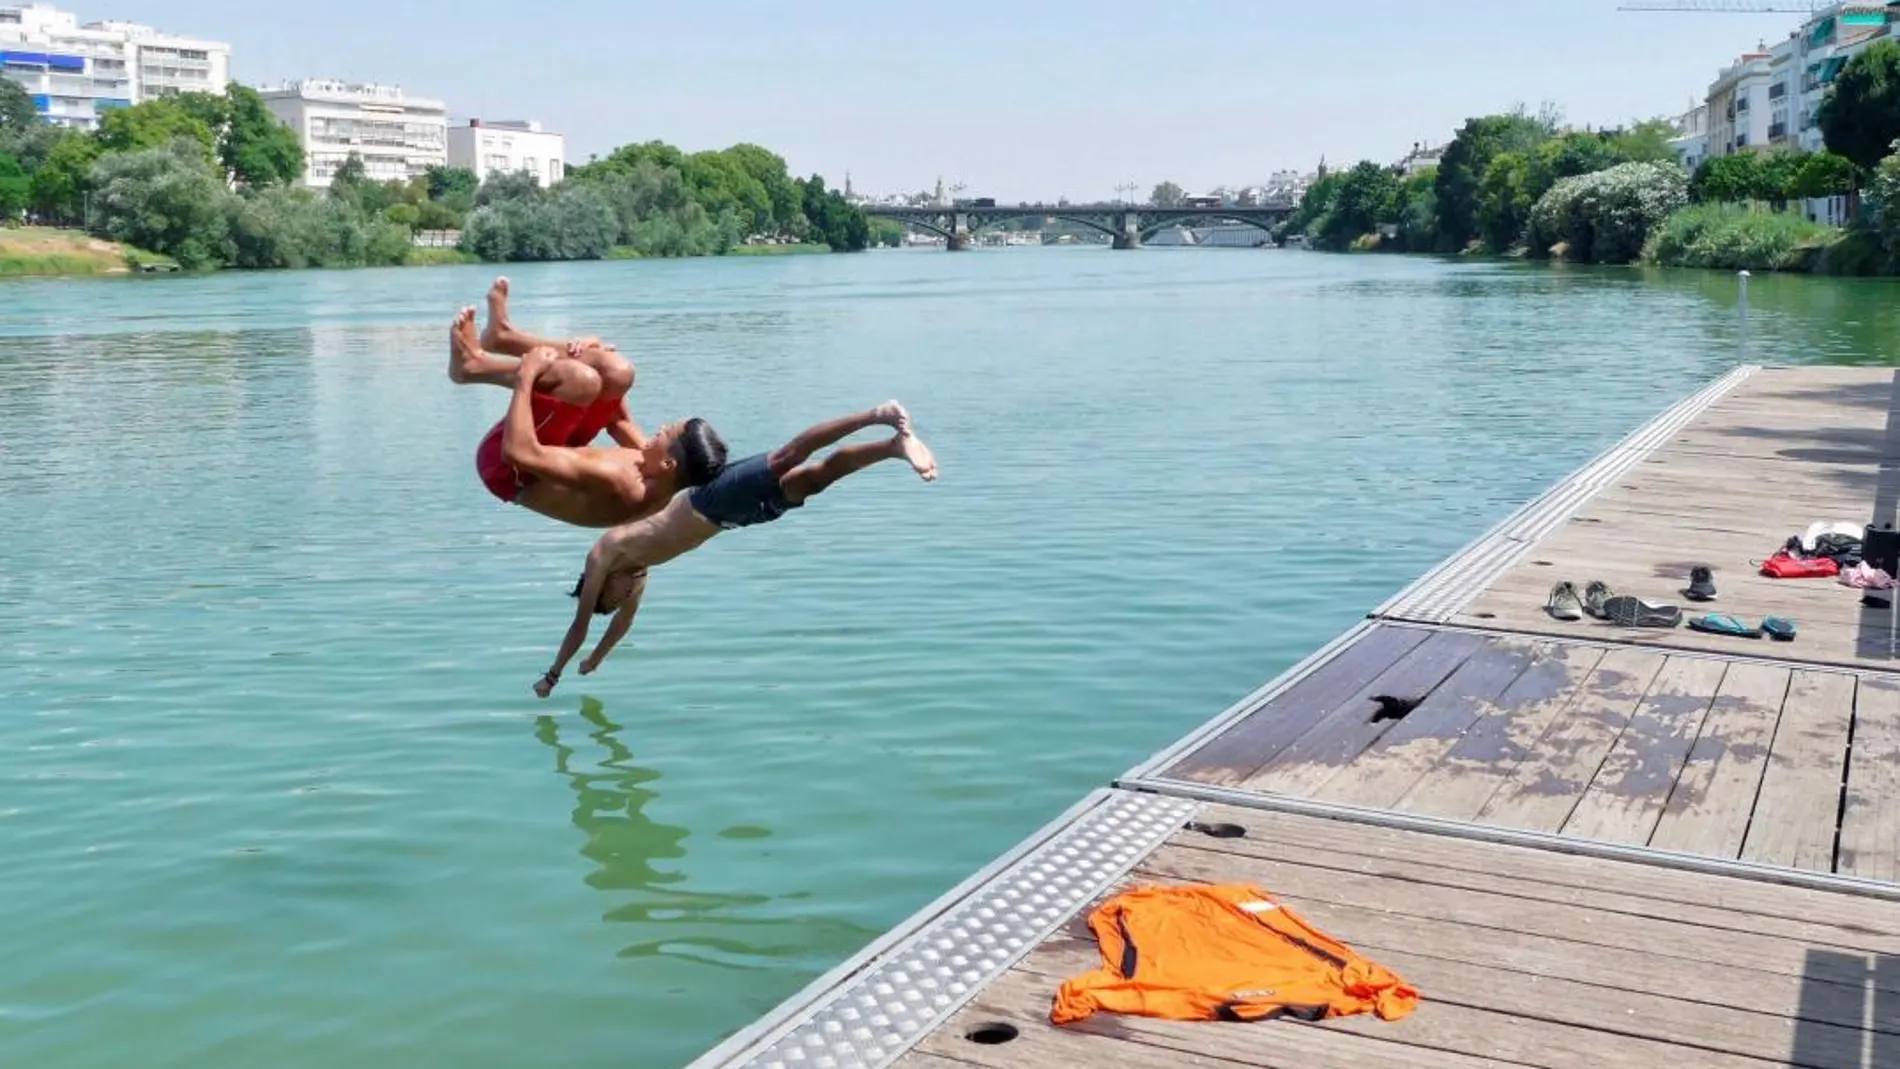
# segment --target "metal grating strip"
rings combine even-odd
[[[1533,545],[1554,530],[1591,497],[1623,475],[1701,413],[1759,369],[1755,364],[1739,367],[1664,412],[1528,503],[1451,557],[1369,613],[1372,618],[1439,623],[1447,621],[1526,555]]]
[[[1181,828],[1202,807],[1198,801],[1154,794],[1115,791],[1098,794],[1099,801],[1066,821],[1053,834],[980,883],[952,893],[948,909],[926,908],[892,934],[903,936],[886,946],[875,945],[821,981],[821,993],[806,1005],[795,997],[771,1017],[693,1062],[689,1069],[752,1067],[765,1069],[875,1069],[890,1064]]]

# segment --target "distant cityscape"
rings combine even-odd
[[[528,119],[452,119],[447,101],[408,93],[398,85],[358,84],[316,77],[272,86],[254,85],[271,111],[297,134],[307,155],[301,185],[321,190],[352,153],[359,155],[370,179],[413,180],[437,165],[467,168],[481,177],[527,170],[548,186],[561,182],[566,170],[564,136]],[[113,20],[81,22],[78,15],[44,3],[0,8],[0,74],[25,86],[42,118],[61,127],[92,131],[108,111],[186,92],[220,93],[233,78],[233,48],[226,42],[177,35],[141,24]]]
[[[316,76],[276,85],[254,85],[270,110],[297,134],[307,154],[301,185],[321,190],[352,153],[360,157],[370,178],[409,180],[444,165],[467,168],[481,177],[526,170],[547,186],[559,183],[567,173],[565,137],[530,119],[452,118],[450,103],[389,84],[356,84]],[[92,131],[108,111],[186,91],[220,92],[234,72],[232,45],[215,40],[177,35],[141,24],[112,20],[81,22],[78,16],[45,3],[0,8],[0,75],[24,85],[47,122]],[[1889,11],[1885,0],[1840,0],[1807,13],[1784,40],[1742,51],[1675,117],[1672,147],[1680,164],[1692,171],[1710,158],[1741,152],[1823,149],[1816,115],[1828,88],[1851,56],[1890,34]],[[1328,170],[1324,157],[1310,170],[1281,169],[1259,181],[1181,192],[1225,207],[1295,203]],[[911,206],[950,205],[964,192],[960,182],[907,193],[868,194],[854,188],[846,175],[845,198],[859,205]],[[1419,141],[1391,164],[1395,170],[1411,175],[1438,164],[1446,144]],[[1837,225],[1846,218],[1844,197],[1810,201],[1807,215]],[[1142,204],[1149,194],[1125,184],[1119,200]]]

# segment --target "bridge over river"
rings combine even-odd
[[[1116,203],[1072,204],[1021,203],[908,207],[890,206],[864,207],[869,217],[893,220],[944,237],[948,251],[966,249],[971,232],[1023,217],[1053,218],[1071,222],[1110,235],[1115,249],[1132,249],[1164,227],[1184,222],[1237,222],[1268,231],[1292,214],[1295,205],[1288,203],[1247,206],[1203,206],[1157,207]]]

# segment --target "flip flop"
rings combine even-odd
[[[1775,616],[1771,616],[1764,619],[1762,623],[1762,629],[1773,638],[1779,641],[1792,641],[1795,637],[1797,630],[1795,622],[1789,619]]]
[[[1551,616],[1559,620],[1574,621],[1582,618],[1581,603],[1573,583],[1566,581],[1553,586],[1547,601],[1546,610]]]
[[[1674,628],[1682,622],[1682,609],[1677,606],[1650,602],[1635,596],[1619,595],[1608,598],[1602,605],[1604,618],[1623,627],[1651,627]]]
[[[1700,632],[1758,639],[1764,634],[1763,629],[1749,626],[1734,616],[1726,614],[1708,614],[1700,618],[1689,622],[1688,626],[1692,629]]]

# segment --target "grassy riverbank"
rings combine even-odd
[[[0,277],[41,276],[90,276],[129,273],[142,268],[175,269],[176,265],[167,258],[117,243],[91,237],[81,232],[37,227],[0,228]]]
[[[1672,214],[1647,237],[1641,260],[1659,266],[1860,276],[1886,274],[1892,267],[1872,235],[1817,223],[1795,213],[1760,211],[1736,204],[1691,205]]]

